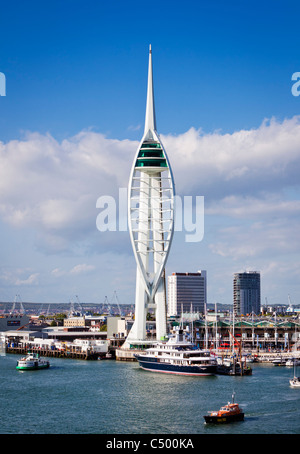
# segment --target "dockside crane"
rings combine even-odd
[[[103,312],[105,315],[105,311],[104,310],[106,305],[107,307],[107,315],[113,315],[112,309],[107,296],[105,296],[105,299],[103,305]]]
[[[83,308],[80,302],[78,295],[76,295],[76,299],[80,309],[81,314],[83,317],[85,313]]]
[[[122,316],[122,313],[120,307],[119,301],[117,296],[117,292],[115,290],[114,293],[113,300],[115,300],[118,307],[118,309],[120,317]]]
[[[10,316],[11,315],[16,311],[16,305],[18,301],[18,299],[21,300],[19,301],[20,307],[19,313],[21,314],[25,314],[25,310],[22,302],[21,299],[20,295],[15,295],[15,297],[12,308],[10,312]]]

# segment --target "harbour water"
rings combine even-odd
[[[178,376],[147,372],[140,369],[137,362],[120,362],[112,360],[91,361],[51,358],[51,367],[46,370],[21,372],[16,370],[16,365],[19,355],[8,354],[0,357],[0,382],[1,386],[0,401],[0,434],[203,434],[300,434],[300,390],[289,387],[289,380],[293,375],[293,369],[286,367],[276,367],[272,365],[253,364],[253,374],[249,376],[227,376],[193,377]],[[206,425],[202,416],[210,410],[217,409],[231,399],[233,390],[238,402],[245,412],[245,421],[227,425]]]

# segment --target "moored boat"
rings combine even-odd
[[[206,415],[204,417],[206,423],[228,423],[238,421],[244,421],[244,413],[237,403],[234,403],[234,393],[232,397],[232,403],[228,402],[228,404],[222,407],[217,411],[211,411]]]
[[[286,362],[286,366],[288,366],[288,367],[296,365],[297,367],[300,363],[300,361],[296,358],[289,358]]]
[[[294,378],[289,381],[290,382],[290,386],[295,388],[299,388],[300,390],[300,377],[296,377],[296,375]]]
[[[240,375],[238,376],[248,375],[252,375],[252,369],[250,366],[238,363],[239,362],[233,362],[228,365],[224,364],[218,364],[217,369],[217,374],[220,375],[229,375],[233,376]]]
[[[285,366],[286,364],[286,360],[281,357],[280,358],[276,358],[276,359],[272,361],[272,364],[276,366]]]
[[[238,361],[236,357],[232,356],[233,357],[222,359],[224,358],[218,357],[217,360],[217,374],[220,375],[252,375],[252,368],[244,361]]]
[[[166,342],[158,342],[154,347],[147,349],[143,352],[135,355],[136,358],[141,368],[148,371],[182,375],[196,376],[213,375],[217,372],[217,364],[216,360],[211,354],[209,350],[200,350],[191,342],[185,339],[182,330],[180,330],[175,332],[173,336]]]
[[[300,377],[297,377],[296,374],[296,365],[297,365],[295,361],[294,363],[294,376],[290,381],[289,379],[290,386],[294,388],[299,388],[300,390]]]
[[[51,366],[50,365],[49,361],[42,358],[36,353],[28,353],[27,357],[22,357],[17,363],[16,369],[19,370],[35,370],[48,368]]]

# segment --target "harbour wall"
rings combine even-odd
[[[81,351],[73,349],[62,349],[40,348],[34,348],[31,346],[28,347],[24,346],[6,346],[6,353],[10,353],[14,354],[25,355],[30,351],[30,352],[39,354],[42,357],[50,357],[63,358],[74,359],[89,360],[108,359],[108,356],[104,353],[94,352],[91,350]],[[109,359],[113,358],[114,354],[110,352]]]
[[[64,350],[62,349],[40,348],[35,348],[23,346],[6,346],[6,353],[25,355],[29,352],[37,353],[41,356],[46,357],[50,357],[74,359],[89,360],[108,359],[112,359],[120,361],[136,361],[134,355],[142,352],[144,350],[115,348],[109,348],[108,352],[108,356],[104,353],[94,352],[90,350],[83,351],[68,349]],[[257,352],[256,350],[251,352],[247,352],[256,362],[265,363],[269,363],[276,359],[287,359],[293,357],[300,359],[300,351],[295,352],[291,351],[285,352]],[[215,351],[214,354],[227,358],[231,356],[231,354],[222,352]]]

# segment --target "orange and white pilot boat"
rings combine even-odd
[[[226,423],[238,421],[244,421],[244,414],[238,403],[234,403],[234,393],[232,396],[232,403],[228,402],[228,404],[222,407],[217,411],[211,411],[206,415],[204,417],[206,423]]]

